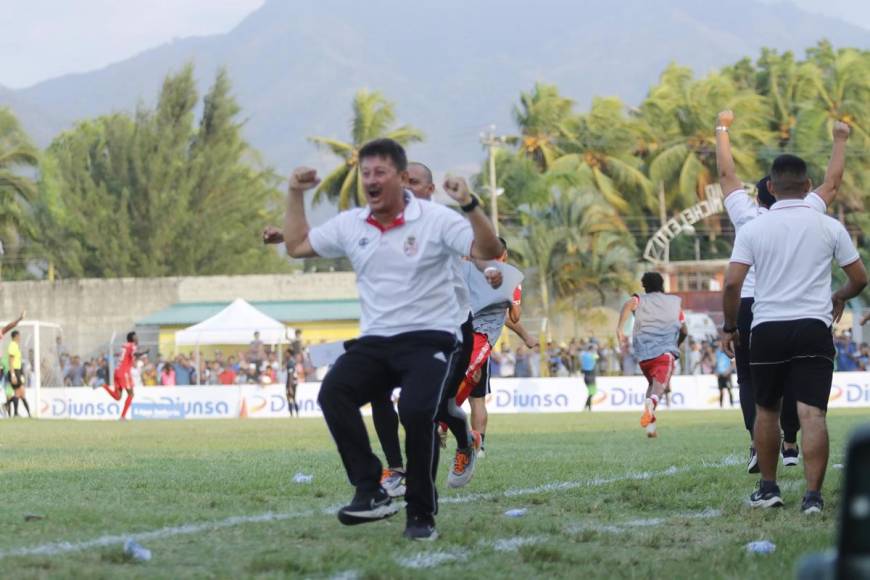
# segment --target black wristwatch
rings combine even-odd
[[[722,329],[723,333],[730,334],[734,333],[738,330],[738,326],[728,327],[727,325],[723,325]]]
[[[468,213],[472,211],[480,205],[479,199],[475,196],[471,194],[471,200],[467,205],[459,206],[464,213]]]

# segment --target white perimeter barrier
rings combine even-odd
[[[131,411],[133,419],[277,418],[290,416],[283,386],[271,385],[266,387],[250,386],[169,387],[145,387],[137,389]],[[491,394],[488,398],[488,410],[492,413],[522,413],[581,412],[588,393],[582,378],[536,378],[532,379],[493,379]],[[42,388],[39,410],[40,418],[63,419],[111,420],[119,417],[123,401],[115,402],[103,389],[80,388]],[[598,377],[598,391],[593,400],[595,411],[640,411],[646,388],[646,380],[640,376],[625,377]],[[677,376],[672,379],[671,409],[680,410],[719,409],[717,378],[711,375],[695,376]],[[829,406],[833,408],[848,407],[870,407],[870,372],[835,373]],[[320,383],[304,383],[297,388],[297,400],[302,417],[314,417],[322,415],[316,401]],[[736,385],[733,390],[736,407],[739,393]]]

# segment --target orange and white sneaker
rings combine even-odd
[[[391,498],[404,497],[406,490],[405,479],[405,475],[404,471],[396,469],[386,468],[382,471],[381,485]]]
[[[653,421],[649,423],[646,427],[646,434],[648,438],[657,438],[657,432],[655,418]]]
[[[478,453],[481,445],[481,438],[478,432],[472,431],[472,438],[471,445],[465,449],[457,449],[452,470],[449,472],[447,483],[449,488],[459,488],[463,487],[469,483],[473,477],[476,465]]]
[[[644,410],[640,420],[640,426],[646,428],[651,424],[655,422],[656,418],[655,413],[656,406],[655,402],[651,398],[647,398],[644,403]]]

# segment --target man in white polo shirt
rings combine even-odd
[[[755,442],[762,479],[750,499],[752,507],[777,507],[784,504],[776,482],[777,458],[780,441],[780,411],[784,392],[791,391],[795,397],[801,425],[806,484],[807,488],[801,506],[803,513],[818,513],[824,508],[821,493],[829,452],[829,444],[825,416],[832,383],[834,352],[831,324],[841,316],[846,301],[856,296],[867,284],[867,274],[847,231],[838,221],[815,210],[804,199],[811,186],[805,161],[792,155],[781,155],[772,164],[768,188],[777,201],[769,211],[744,226],[737,236],[726,276],[723,298],[725,346],[731,357],[738,341],[737,326],[741,288],[751,267],[755,266],[756,280],[750,348],[750,366],[756,401]],[[848,277],[848,283],[831,295],[831,260],[835,258]]]
[[[496,258],[501,246],[487,217],[461,180],[448,180],[444,189],[462,208],[469,220],[443,206],[416,199],[403,189],[407,179],[407,158],[400,144],[388,139],[377,139],[359,150],[360,174],[368,206],[343,212],[316,228],[309,228],[304,211],[304,192],[320,183],[313,169],[297,168],[291,177],[284,231],[285,244],[291,257],[348,257],[355,271],[361,306],[361,336],[336,362],[321,384],[319,402],[355,493],[352,502],[338,511],[339,520],[348,526],[393,516],[398,510],[380,484],[382,464],[372,452],[360,408],[395,385],[403,385],[398,414],[406,432],[407,476],[407,521],[405,537],[426,540],[437,538],[434,523],[437,503],[433,472],[437,457],[434,420],[458,344],[457,336],[459,313],[450,264],[457,256],[472,255],[484,259]]]
[[[768,177],[762,178],[757,185],[757,201],[750,198],[737,175],[728,132],[734,120],[734,113],[728,109],[718,114],[716,132],[717,160],[719,180],[724,198],[724,204],[736,232],[760,215],[768,211],[776,201],[767,189]],[[745,427],[750,434],[751,442],[747,471],[751,473],[759,473],[757,454],[752,437],[755,418],[755,400],[751,382],[749,340],[753,317],[752,311],[755,288],[755,269],[751,267],[742,286],[740,306],[737,322],[740,339],[735,351],[741,409]],[[845,150],[850,130],[847,124],[835,121],[833,129],[833,145],[831,157],[823,183],[804,197],[805,202],[820,213],[825,213],[827,208],[834,200],[841,183],[845,167]],[[786,392],[783,399],[781,422],[783,433],[781,452],[784,467],[798,465],[797,433],[800,427],[795,399],[792,392]]]

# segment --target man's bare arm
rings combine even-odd
[[[625,341],[624,328],[630,314],[634,309],[634,300],[632,297],[624,304],[620,313],[617,329],[617,335],[620,345]]]
[[[868,280],[867,273],[863,263],[860,259],[842,268],[847,276],[847,283],[832,295],[833,311],[833,321],[838,322],[842,315],[847,301],[855,297],[867,286]]]
[[[508,318],[505,323],[507,327],[523,340],[526,346],[531,349],[539,343],[524,327],[520,321],[514,321]]]
[[[291,175],[288,194],[283,236],[288,255],[295,258],[315,257],[317,256],[308,239],[310,228],[305,215],[304,200],[304,192],[318,185],[320,181],[314,169],[299,166]]]
[[[849,125],[840,121],[836,121],[832,130],[833,140],[831,158],[828,165],[823,183],[814,192],[821,197],[825,202],[828,207],[832,204],[840,187],[845,169],[845,156],[846,146],[850,133],[850,129]]]
[[[0,330],[0,339],[17,326],[23,319],[25,315],[25,311],[22,311],[17,319],[9,323]]]
[[[731,148],[729,135],[728,131],[734,119],[734,115],[732,111],[726,110],[719,113],[717,120],[716,133],[715,137],[716,143],[716,156],[718,171],[718,176],[723,195],[726,197],[735,191],[743,188],[743,184],[736,174],[736,170]]]
[[[503,252],[503,247],[496,234],[492,223],[478,204],[472,211],[466,213],[473,231],[474,239],[471,251],[472,257],[485,260],[497,259]],[[473,198],[465,179],[448,176],[444,184],[444,191],[461,206],[466,206],[472,202]]]
[[[724,326],[727,328],[736,329],[740,302],[740,295],[743,284],[750,267],[746,264],[735,262],[730,262],[726,274],[723,295]],[[724,350],[729,357],[734,357],[735,348],[739,339],[736,330],[724,334],[723,341]]]

